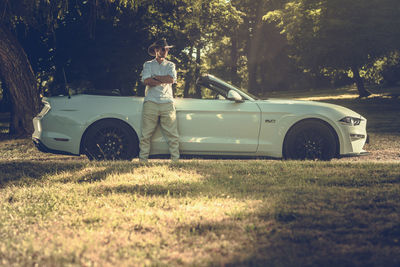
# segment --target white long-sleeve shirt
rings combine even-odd
[[[155,59],[144,63],[142,72],[140,77],[143,83],[145,79],[150,78],[157,76],[164,76],[168,75],[172,77],[176,84],[177,75],[174,63],[164,59],[161,64]],[[166,103],[173,102],[172,84],[163,83],[163,84],[157,86],[151,87],[147,85],[146,88],[146,92],[144,101],[149,101],[157,103]]]

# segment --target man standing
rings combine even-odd
[[[151,139],[159,121],[162,130],[167,139],[172,160],[176,162],[179,158],[179,138],[177,126],[176,112],[173,100],[172,84],[176,82],[177,76],[175,68],[175,64],[166,59],[169,49],[173,47],[168,45],[166,39],[161,39],[152,44],[148,49],[148,53],[156,58],[144,63],[142,74],[142,81],[146,86],[146,95],[144,101],[142,115],[142,132],[140,140],[140,147],[139,160],[143,162],[147,161],[149,156]]]

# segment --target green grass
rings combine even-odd
[[[25,266],[29,265],[50,266],[168,265],[211,266],[218,265],[321,266],[344,265],[374,265],[397,266],[400,261],[400,161],[388,163],[377,161],[353,161],[342,159],[329,162],[262,160],[209,160],[193,159],[171,164],[165,160],[155,160],[146,167],[135,162],[90,162],[83,157],[71,157],[40,154],[27,140],[1,142],[0,220],[0,266]],[[383,147],[389,149],[390,145],[382,142]]]
[[[364,157],[335,159],[330,162],[263,160],[219,160],[189,159],[173,164],[166,160],[152,160],[149,165],[141,165],[137,162],[90,162],[84,157],[61,156],[41,153],[36,150],[30,140],[3,138],[0,142],[0,266],[245,266],[400,266],[400,140],[398,116],[400,103],[398,98],[373,97],[368,99],[344,98],[323,100],[352,108],[367,117],[371,143],[364,148],[372,153]]]

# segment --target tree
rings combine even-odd
[[[235,30],[241,22],[240,12],[235,9],[229,1],[221,0],[204,1],[186,0],[178,2],[174,12],[174,20],[176,27],[173,29],[178,37],[176,41],[183,40],[181,48],[180,60],[181,66],[179,66],[182,70],[184,77],[183,95],[186,97],[194,94],[196,97],[200,97],[200,90],[195,84],[196,80],[205,69],[209,70],[212,66],[208,62],[209,57],[215,47],[221,46],[222,40]],[[229,69],[233,69],[237,64],[229,64]],[[230,49],[229,45],[226,49]],[[224,56],[220,55],[221,59]]]
[[[85,20],[88,10],[82,10],[80,14],[69,13],[64,19],[65,23],[59,26],[55,31],[53,43],[53,58],[55,85],[64,83],[64,71],[70,84],[80,87],[90,87],[97,90],[108,91],[119,89],[122,95],[143,94],[143,89],[140,85],[140,75],[143,62],[151,58],[147,53],[146,48],[154,37],[150,36],[153,14],[148,11],[148,5],[144,4],[134,8],[110,7],[106,16],[96,19],[96,29],[93,38],[88,34]]]
[[[39,97],[35,76],[25,53],[12,33],[5,27],[0,25],[0,77],[3,82],[3,86],[8,92],[11,97],[12,107],[11,113],[10,134],[26,135],[32,132],[32,118],[39,112]]]
[[[279,27],[293,48],[293,55],[304,67],[312,70],[330,68],[337,70],[352,70],[353,78],[358,87],[360,98],[370,95],[369,91],[365,89],[364,84],[359,72],[362,66],[384,55],[388,54],[399,47],[400,2],[396,0],[355,0],[351,1],[341,0],[295,0],[287,3],[283,8],[268,12],[264,19],[278,23]]]
[[[279,9],[288,1],[284,0],[231,0],[232,5],[243,14],[242,17],[243,22],[231,37],[237,36],[238,65],[240,69],[241,86],[246,87],[252,93],[264,96],[273,90],[291,90],[300,88],[309,87],[311,83],[319,80],[308,73],[304,72],[304,69],[298,66],[296,61],[290,57],[288,42],[284,36],[280,34],[280,30],[276,27],[274,21],[268,22],[263,21],[264,14],[271,10]]]
[[[40,102],[36,78],[26,54],[19,42],[12,31],[19,23],[29,24],[33,27],[38,25],[46,17],[51,21],[50,13],[47,13],[48,9],[41,9],[43,6],[48,8],[51,4],[46,5],[43,1],[28,1],[20,0],[13,1],[5,0],[0,3],[0,10],[2,15],[0,19],[0,75],[4,88],[10,96],[12,105],[10,128],[10,133],[18,135],[28,135],[33,132],[32,118],[38,113],[40,106]],[[58,1],[57,11],[62,9],[64,1]]]

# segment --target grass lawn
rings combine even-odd
[[[368,118],[372,142],[365,147],[372,153],[366,157],[337,159],[330,162],[263,160],[219,160],[191,159],[172,164],[165,160],[155,160],[145,167],[137,162],[90,162],[84,157],[74,157],[45,154],[37,152],[29,140],[0,140],[0,266],[174,266],[178,265],[195,266],[400,266],[400,132],[398,127],[399,98],[374,97],[365,100],[347,98],[324,100],[350,107]]]
[[[96,163],[68,158],[64,159],[1,161],[2,179],[0,195],[0,264],[21,266],[36,265],[43,266],[78,265],[88,266],[133,265],[242,265],[299,266],[364,265],[398,266],[400,259],[400,164],[372,162],[312,162],[249,160],[189,160],[172,165],[160,159],[148,166],[141,166],[134,162],[116,162]]]

